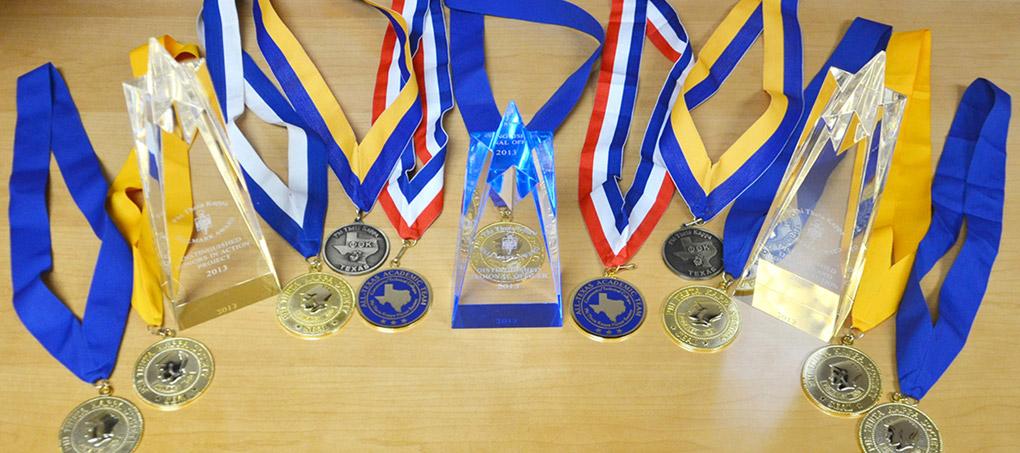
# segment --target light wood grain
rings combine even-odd
[[[666,295],[683,284],[662,265],[657,249],[668,233],[690,217],[677,196],[626,278],[639,286],[650,301],[648,322],[628,341],[604,345],[587,339],[568,321],[562,329],[450,330],[453,248],[462,178],[468,139],[458,111],[445,121],[451,137],[445,212],[403,262],[425,273],[439,297],[425,321],[408,332],[384,335],[356,319],[335,336],[314,343],[294,339],[279,327],[269,300],[185,332],[209,345],[217,361],[216,377],[208,393],[190,407],[169,414],[141,405],[147,423],[141,451],[499,450],[856,451],[856,421],[823,416],[803,397],[798,378],[801,362],[820,343],[744,305],[745,324],[737,343],[720,355],[687,354],[668,340],[657,314]],[[65,75],[108,177],[118,171],[131,145],[120,82],[130,77],[126,53],[150,36],[165,34],[193,43],[200,1],[36,1],[6,3],[0,12],[0,171],[5,189],[10,170],[15,116],[15,77],[52,60]],[[1015,95],[1020,93],[1020,1],[881,0],[807,1],[801,6],[807,77],[814,75],[855,15],[893,24],[898,31],[932,28],[933,144],[938,155],[961,93],[975,77],[987,77]],[[1019,440],[1020,386],[1014,385],[1020,370],[1014,339],[1019,312],[1013,282],[1020,266],[1017,235],[1020,213],[1015,203],[1007,203],[1002,249],[967,347],[921,405],[939,425],[949,451],[1016,451]],[[53,360],[20,324],[11,305],[11,287],[5,275],[0,290],[0,451],[53,451],[60,422],[71,408],[96,393]],[[320,68],[360,136],[369,128],[371,95],[385,19],[360,2],[348,0],[278,1],[277,7]],[[571,30],[492,19],[487,21],[488,67],[499,105],[514,99],[529,118],[594,45]],[[556,137],[565,292],[601,270],[576,206],[577,160],[593,104],[593,82]],[[81,314],[98,245],[60,181],[50,190],[55,266],[49,282],[75,312]],[[763,110],[768,99],[760,92],[761,50],[759,43],[723,90],[694,115],[715,158]],[[669,65],[647,45],[630,151],[634,151]],[[697,49],[727,12],[730,1],[674,1]],[[130,369],[137,355],[153,340],[136,314],[131,316],[113,381],[117,394],[138,402],[130,387]],[[890,391],[894,382],[894,324],[887,321],[858,344],[878,361]],[[252,123],[246,124],[272,167],[285,174],[285,133]],[[306,270],[301,258],[263,224],[282,281]],[[327,225],[339,225],[353,218],[353,208],[334,179]],[[0,221],[0,267],[10,268],[7,217]],[[1020,165],[1014,156],[1008,160],[1008,200],[1017,196]],[[605,25],[608,1],[585,1],[581,4]],[[376,210],[367,219],[396,237],[384,215]],[[248,13],[246,47],[254,49]],[[1,190],[0,204],[7,205],[8,191]],[[637,162],[629,155],[626,175]],[[1009,153],[1019,151],[1013,138]]]

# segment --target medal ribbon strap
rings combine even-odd
[[[393,103],[380,114],[360,144],[346,117],[325,81],[295,37],[282,21],[268,0],[256,0],[252,6],[259,49],[294,109],[301,118],[322,139],[327,151],[327,160],[346,192],[359,210],[370,211],[393,169],[421,121],[421,106],[418,100],[418,86],[413,71],[408,28],[404,19],[399,13],[368,0],[361,0],[379,11],[388,18],[401,49],[398,60],[406,82]]]
[[[132,149],[124,165],[111,185],[108,195],[110,216],[127,241],[132,250],[134,269],[132,306],[148,326],[162,326],[164,310],[159,263],[155,248],[155,240],[149,220],[147,207],[142,201],[142,185],[135,150]],[[175,237],[191,237],[193,228],[192,200],[189,160],[190,146],[179,137],[164,131],[161,138],[164,150],[164,176],[179,183],[165,186],[164,203],[169,217],[181,217],[184,221],[167,223],[168,234]],[[197,46],[193,44],[179,44],[169,36],[163,36],[158,40],[174,58],[182,60],[197,58],[199,54]],[[148,44],[135,48],[130,54],[130,59],[133,75],[139,78],[147,72]],[[169,241],[173,278],[178,279],[186,244],[176,241]]]
[[[724,268],[730,275],[737,276],[742,274],[764,220],[784,176],[793,153],[799,145],[799,140],[789,140],[771,167],[734,202],[725,222]],[[804,138],[802,132],[806,125],[813,124],[824,105],[815,105],[820,91],[831,68],[836,68],[855,73],[880,51],[885,50],[892,32],[889,26],[857,17],[853,22],[836,48],[803,92],[804,107],[794,132]]]
[[[52,355],[80,379],[90,383],[109,377],[115,364],[129,311],[132,285],[132,256],[130,248],[106,212],[105,201],[108,188],[102,169],[86,134],[76,107],[65,83],[53,65],[48,63],[20,77],[17,88],[17,120],[10,184],[9,218],[11,229],[11,261],[18,264],[11,267],[14,308],[24,325]],[[55,157],[72,198],[88,221],[94,233],[102,241],[88,295],[84,315],[80,321],[48,288],[41,277],[52,269],[52,248],[46,198],[51,150]]]
[[[677,97],[659,140],[662,155],[671,177],[696,218],[709,220],[723,210],[748,187],[756,181],[774,161],[794,132],[802,111],[802,43],[797,11],[797,0],[741,0],[709,39],[684,82],[685,95]],[[763,89],[772,99],[765,113],[715,162],[710,159],[689,111],[712,95],[758,34],[757,21],[761,21],[765,55]]]
[[[661,217],[673,195],[674,187],[657,143],[675,96],[693,65],[688,37],[675,11],[667,2],[642,0],[613,0],[592,115],[580,160],[579,197],[582,214],[597,252],[606,267],[623,265],[638,251]],[[630,129],[636,100],[644,38],[645,34],[674,65],[660,94],[641,145],[639,164],[625,198],[620,186],[624,148]]]
[[[931,98],[930,79],[931,35],[929,29],[893,34],[887,49],[886,86],[908,97],[888,176],[865,252],[863,273],[852,310],[853,325],[863,331],[871,329],[894,314],[902,296],[918,246],[930,224],[931,214]]]
[[[1007,135],[1011,113],[1010,96],[986,79],[977,79],[965,91],[948,136],[932,184],[933,220],[919,247],[896,319],[897,346],[896,351],[898,374],[902,394],[920,400],[941,376],[962,349],[985,293],[992,266],[998,251],[1002,229]],[[965,222],[966,237],[939,290],[939,320],[934,324],[920,281],[956,243]]]
[[[599,45],[579,68],[575,70],[538,111],[527,125],[528,130],[554,132],[576,104],[582,94],[592,67],[601,52],[604,35],[601,24],[580,7],[561,0],[447,0],[446,4],[450,9],[450,47],[452,79],[456,92],[460,93],[457,100],[468,132],[481,132],[494,131],[498,128],[502,115],[495,101],[485,68],[484,33],[484,16],[489,15],[531,22],[563,26],[585,33],[597,40]]]
[[[393,0],[393,9],[401,12],[410,27],[410,43],[413,56],[414,74],[417,78],[423,116],[414,136],[402,153],[379,197],[379,203],[402,239],[418,240],[443,209],[443,187],[448,136],[443,127],[444,114],[454,106],[449,69],[449,54],[446,36],[445,18],[440,0]],[[392,26],[387,31],[381,55],[373,107],[373,118],[377,119],[399,96],[400,91],[406,83],[399,62],[399,51],[395,32]]]
[[[305,258],[317,255],[320,248],[328,199],[326,146],[316,131],[307,124],[254,61],[250,55],[241,49],[240,26],[235,2],[231,0],[206,0],[198,22],[199,34],[205,45],[210,76],[217,96],[224,101],[221,106],[227,124],[226,128],[236,157],[243,171],[255,208],[268,224]],[[288,135],[288,183],[284,183],[266,164],[238,126],[237,120],[248,108],[264,122],[287,128]]]

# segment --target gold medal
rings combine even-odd
[[[165,338],[146,349],[136,362],[134,372],[133,383],[136,393],[146,402],[164,410],[171,410],[179,408],[193,401],[203,394],[210,384],[214,374],[214,363],[211,353],[201,342],[188,338],[175,337],[172,329],[161,329],[158,333]]]
[[[277,317],[285,329],[302,338],[315,339],[331,334],[345,325],[349,320],[354,310],[355,302],[353,288],[345,281],[336,275],[320,272],[321,266],[313,262],[312,267],[313,271],[295,278],[288,282],[279,297],[277,305]]]
[[[141,439],[144,423],[140,411],[128,400],[110,395],[110,387],[103,381],[96,386],[100,388],[100,396],[84,402],[69,413],[60,428],[59,439],[60,451],[67,453],[130,453],[136,449]]]
[[[894,395],[894,402],[880,405],[872,409],[862,418],[859,429],[859,440],[861,449],[867,453],[896,453],[900,452],[923,453],[942,453],[941,435],[934,422],[924,413],[911,404],[906,404]]]
[[[504,208],[502,220],[484,227],[476,234],[470,260],[471,267],[484,279],[499,284],[508,284],[517,283],[530,279],[540,271],[545,260],[545,249],[542,236],[527,226],[511,220],[510,211]]]
[[[866,354],[855,348],[851,347],[853,336],[848,334],[841,345],[831,345],[818,349],[808,357],[802,369],[802,386],[806,394],[813,403],[826,413],[841,416],[859,416],[869,410],[877,404],[882,395],[882,383],[881,374],[876,363]]]
[[[713,287],[695,285],[678,289],[668,297],[663,307],[663,323],[668,334],[683,348],[695,352],[717,352],[732,343],[738,333],[740,324],[740,316],[735,304],[726,293]]]

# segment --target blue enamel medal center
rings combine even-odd
[[[636,331],[644,321],[646,308],[642,295],[635,287],[625,281],[613,278],[596,278],[582,285],[575,293],[572,304],[573,317],[580,328],[590,334],[603,338],[612,339],[624,337]]]
[[[358,309],[365,320],[371,324],[380,327],[394,329],[410,326],[424,317],[428,310],[431,298],[431,290],[427,282],[417,273],[403,269],[387,269],[373,275],[364,282],[358,294]]]

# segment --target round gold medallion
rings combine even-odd
[[[127,400],[119,397],[104,395],[86,401],[71,411],[62,424],[59,435],[60,448],[61,452],[88,453],[129,453],[136,449],[140,441],[143,429],[143,418],[137,407]]]
[[[136,362],[134,371],[133,384],[135,391],[144,401],[164,410],[171,410],[179,408],[198,398],[207,389],[214,375],[214,363],[210,351],[201,343],[190,338],[170,337],[157,342],[146,349]]]
[[[535,276],[541,269],[545,260],[545,250],[542,236],[527,226],[513,221],[500,221],[484,227],[476,234],[470,260],[471,267],[483,278],[491,282],[503,284],[519,283]]]
[[[331,274],[319,272],[311,272],[299,276],[288,282],[279,296],[277,306],[277,315],[280,322],[288,331],[302,338],[315,339],[331,334],[345,325],[350,318],[355,305],[353,288],[340,277]]]
[[[678,289],[668,297],[663,307],[663,322],[668,334],[683,348],[695,352],[717,352],[732,343],[738,333],[740,324],[740,316],[736,305],[726,293],[713,287],[695,285]]]
[[[897,453],[901,452],[922,453],[942,453],[941,436],[938,429],[932,420],[924,413],[914,406],[896,402],[879,405],[871,410],[862,418],[859,429],[859,440],[861,449],[867,453]]]
[[[881,374],[875,362],[866,354],[852,347],[843,345],[831,345],[819,349],[809,356],[802,369],[802,386],[809,399],[821,409],[830,414],[842,416],[858,416],[868,411],[877,404],[882,394]]]

